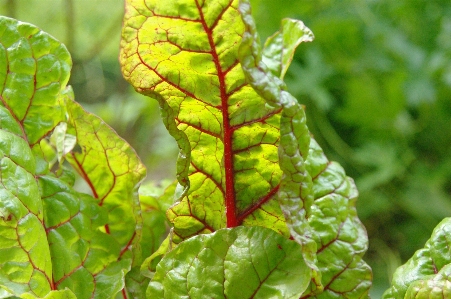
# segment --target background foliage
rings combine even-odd
[[[379,298],[395,268],[410,257],[429,237],[433,228],[442,218],[451,215],[451,62],[451,5],[450,1],[390,0],[347,0],[343,1],[321,0],[285,0],[283,5],[273,0],[253,0],[254,12],[263,40],[278,29],[282,17],[293,17],[303,20],[313,31],[316,37],[315,42],[299,47],[286,79],[290,90],[307,108],[309,127],[326,152],[328,157],[341,163],[349,175],[355,179],[360,192],[358,204],[359,215],[368,230],[371,245],[366,259],[373,268],[375,279],[372,296]],[[150,181],[175,177],[175,159],[177,152],[175,144],[161,123],[156,101],[150,101],[136,94],[121,77],[118,60],[119,42],[123,11],[123,1],[111,0],[0,0],[0,14],[35,24],[67,45],[75,63],[69,84],[73,86],[76,97],[87,109],[93,111],[116,129],[119,134],[129,141],[147,166]]]

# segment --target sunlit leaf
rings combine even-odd
[[[175,196],[178,201],[167,213],[174,227],[172,240],[176,243],[193,236],[239,225],[256,225],[268,227],[288,237],[289,235],[301,244],[307,264],[312,270],[314,282],[304,297],[315,296],[325,288],[327,297],[335,292],[352,297],[365,296],[371,283],[371,270],[361,259],[367,247],[366,233],[355,212],[356,189],[341,169],[323,159],[309,159],[309,150],[322,152],[310,138],[303,109],[289,93],[281,80],[292,58],[294,48],[302,41],[310,41],[313,35],[301,22],[285,20],[281,30],[268,41],[263,56],[247,2],[243,1],[240,14],[237,1],[185,1],[147,2],[130,0],[126,2],[126,15],[124,21],[121,56],[122,71],[126,79],[140,92],[158,100],[166,126],[171,134],[176,136],[182,154],[178,165],[190,163],[189,171],[185,177],[186,167],[179,168],[179,180],[181,187]],[[316,213],[326,213],[329,208],[343,217],[312,229],[316,224],[313,220]],[[333,209],[337,202],[329,201],[323,207],[321,201],[328,194],[317,194],[315,190],[321,187],[330,190],[330,195],[345,204],[343,211]],[[335,249],[335,245],[343,249],[343,253],[336,253],[332,260],[336,267],[326,268],[323,263]],[[324,246],[323,239],[328,236],[331,246]],[[322,258],[316,260],[317,247]],[[348,242],[350,246],[341,246],[342,241]],[[152,270],[152,266],[147,265],[145,271]],[[270,64],[269,68],[264,64],[265,60]],[[344,285],[348,278],[348,290]],[[159,254],[166,252],[167,246]],[[322,279],[319,274],[325,272]]]
[[[49,133],[58,123],[64,119],[64,109],[61,102],[61,95],[67,84],[72,63],[66,47],[52,37],[35,26],[5,17],[0,17],[0,95],[0,99],[4,106],[8,108],[21,125],[26,140],[33,145]]]

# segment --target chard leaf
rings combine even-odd
[[[313,41],[313,34],[310,29],[305,26],[304,23],[298,20],[288,19],[283,19],[281,23],[281,29],[266,40],[262,53],[262,61],[273,74],[282,80],[286,73],[293,58],[296,47],[303,42],[309,42]]]
[[[305,166],[305,159],[307,158],[310,141],[304,110],[292,95],[285,91],[285,84],[271,73],[263,62],[259,39],[255,24],[251,14],[250,3],[243,0],[240,4],[240,11],[245,26],[245,30],[239,52],[239,57],[246,77],[254,89],[272,106],[281,109],[279,153],[279,165],[283,173],[280,184],[279,193],[279,203],[283,212],[291,235],[303,248],[304,257],[312,271],[314,286],[320,292],[322,288],[320,274],[316,265],[316,243],[312,238],[313,233],[307,220],[311,205],[313,204],[312,179]],[[275,39],[276,47],[282,47],[283,39]],[[305,35],[312,34],[310,30],[306,29]],[[280,65],[284,63],[281,58]],[[271,39],[268,46],[271,47]]]
[[[451,231],[451,218],[446,218],[439,223],[432,233],[431,237],[426,243],[424,248],[419,250],[403,265],[395,271],[392,281],[392,286],[384,293],[383,298],[419,298],[448,298],[451,293]]]
[[[284,20],[280,31],[268,39],[261,53],[257,32],[250,13],[250,4],[243,0],[240,8],[246,28],[239,54],[243,65],[243,69],[251,85],[273,106],[283,107],[280,126],[281,136],[279,147],[279,156],[280,166],[283,172],[279,193],[279,201],[285,216],[292,237],[303,246],[305,259],[313,271],[313,283],[302,298],[313,297],[317,294],[327,297],[343,296],[349,298],[360,298],[367,295],[371,284],[371,268],[361,260],[366,251],[368,242],[365,229],[358,218],[355,208],[357,191],[352,180],[346,176],[343,169],[336,163],[328,161],[321,149],[314,139],[309,137],[303,109],[291,95],[285,91],[285,85],[276,76],[283,77],[286,62],[291,60],[295,46],[301,41],[311,41],[313,34],[300,21]],[[273,60],[271,73],[264,62],[265,52],[273,54],[279,61],[279,68],[273,68],[277,65]],[[287,51],[278,54],[274,49],[287,49]]]
[[[77,299],[77,298],[71,290],[67,289],[63,290],[55,291],[52,291],[49,293],[44,297],[41,299]],[[26,299],[34,299],[39,298],[29,294],[24,294],[19,298]]]
[[[137,189],[145,174],[145,169],[133,149],[99,118],[87,112],[78,104],[68,99],[67,106],[70,123],[74,129],[81,152],[72,151],[66,158],[82,177],[83,177],[90,187],[94,197],[98,200],[98,204],[106,209],[108,214],[108,220],[105,226],[105,232],[112,235],[122,247],[120,256],[130,250],[141,239],[142,218],[140,212],[140,207]]]
[[[30,293],[43,297],[51,290],[53,283],[51,258],[45,230],[43,224],[43,207],[40,199],[38,185],[35,179],[35,162],[34,157],[28,144],[25,140],[20,127],[10,112],[5,107],[0,106],[0,205],[0,287],[15,295]]]
[[[368,247],[368,240],[365,228],[358,218],[355,204],[358,193],[353,180],[346,175],[342,167],[337,162],[329,161],[316,141],[312,138],[306,166],[313,179],[313,194],[314,200],[308,221],[314,232],[313,237],[317,244],[317,264],[322,276],[323,292],[319,294],[318,298],[366,298],[371,285],[372,277],[372,270],[362,259]],[[314,298],[317,292],[311,284],[309,291],[303,294],[302,298]]]
[[[179,183],[184,186],[183,192],[176,192],[176,202],[167,214],[173,226],[173,238],[166,241],[159,255],[171,248],[171,241],[178,243],[192,236],[239,225],[268,227],[301,243],[305,260],[312,272],[313,282],[302,298],[321,297],[330,298],[340,297],[359,298],[367,296],[371,280],[371,270],[362,259],[368,244],[365,230],[355,211],[356,190],[353,182],[336,163],[328,161],[319,147],[309,134],[303,109],[286,90],[285,84],[281,81],[292,58],[294,49],[300,42],[312,40],[312,33],[299,21],[285,20],[280,31],[270,38],[262,52],[247,0],[242,2],[239,13],[239,1],[148,1],[128,0],[126,6],[120,59],[124,76],[137,90],[158,100],[169,132],[183,137],[178,139],[184,165],[190,164],[187,176],[179,171]],[[143,266],[147,274],[152,269],[150,257]]]
[[[255,225],[266,226],[286,236],[290,236],[276,197],[280,182],[281,172],[278,166],[277,146],[279,139],[280,110],[266,106],[265,102],[246,81],[237,57],[237,51],[244,28],[238,10],[238,1],[150,1],[127,1],[122,43],[121,60],[123,74],[139,92],[149,95],[159,101],[165,123],[170,133],[184,136],[177,140],[181,150],[182,165],[189,165],[188,172],[186,167],[178,167],[179,183],[184,186],[189,179],[190,187],[188,193],[178,192],[176,198],[178,202],[168,212],[168,217],[174,226],[174,239],[176,243],[200,233],[209,233],[221,228],[243,225]]]
[[[298,298],[307,287],[310,280],[309,270],[299,252],[302,248],[296,243],[289,240],[269,229],[260,227],[239,227],[231,229],[221,229],[212,234],[200,235],[183,242],[172,251],[166,255],[158,265],[156,273],[147,291],[147,298]]]
[[[71,63],[69,54],[64,46],[34,26],[0,16],[0,200],[0,297],[43,298],[113,298],[124,289],[125,276],[134,262],[139,263],[140,256],[132,256],[130,247],[138,247],[134,252],[138,253],[141,230],[140,208],[136,189],[145,173],[144,168],[132,149],[99,119],[87,113],[70,99],[71,91],[65,88]],[[64,155],[69,156],[78,170],[91,171],[84,177],[93,188],[96,198],[73,191],[74,176],[62,164]],[[54,174],[52,167],[57,159],[61,163]],[[77,140],[72,136],[71,129],[77,133]],[[123,220],[130,227],[120,227]],[[66,118],[66,111],[70,118],[70,123]],[[71,127],[63,128],[67,122]]]
[[[72,188],[57,178],[49,176],[41,176],[39,180],[42,198],[45,210],[45,225],[52,257],[54,287],[61,289],[68,288],[73,291],[77,298],[110,298],[120,291],[124,286],[124,277],[131,264],[131,260],[124,258],[120,260],[121,252],[121,245],[110,235],[97,229],[108,222],[108,215],[104,207],[99,207],[95,199],[88,195],[75,192]]]
[[[66,47],[52,37],[35,26],[5,17],[0,17],[0,85],[1,95],[0,99],[4,106],[8,108],[19,123],[29,144],[34,145],[51,131],[60,122],[64,120],[64,109],[61,102],[61,96],[69,79],[70,70],[72,63]]]
[[[36,178],[36,161],[30,146],[44,137],[64,116],[59,100],[61,90],[67,81],[71,62],[66,49],[54,39],[34,26],[4,17],[0,17],[0,183],[0,288],[14,295],[29,293],[43,298],[53,287],[52,267],[50,251],[44,226],[44,212]]]

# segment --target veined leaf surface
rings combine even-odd
[[[60,102],[60,94],[68,79],[71,62],[67,49],[50,36],[34,26],[4,17],[0,17],[0,182],[0,287],[17,296],[26,293],[43,297],[54,288],[51,257],[44,224],[44,211],[36,178],[36,161],[31,148],[60,122],[65,115]]]
[[[177,202],[167,213],[174,227],[172,241],[179,242],[192,236],[238,225],[265,226],[286,236],[290,235],[302,245],[306,262],[313,271],[314,282],[303,297],[323,296],[327,298],[336,296],[363,297],[368,293],[372,272],[361,258],[367,247],[366,233],[356,214],[354,205],[357,193],[352,180],[346,177],[342,169],[326,159],[318,145],[310,137],[305,121],[303,109],[289,93],[281,80],[292,58],[294,48],[302,41],[311,40],[308,31],[300,22],[284,21],[281,31],[268,40],[262,56],[259,49],[259,40],[249,10],[239,11],[239,1],[154,1],[128,0],[126,4],[121,55],[123,75],[138,91],[159,101],[165,123],[170,133],[176,138],[182,153],[178,163],[180,188],[176,195]],[[325,216],[329,221],[320,225],[317,218]],[[337,203],[344,205],[342,210],[334,208]],[[337,267],[325,267],[326,263],[334,263]],[[316,262],[317,247],[320,256]],[[309,152],[316,154],[311,159]],[[265,61],[271,66],[266,68]]]
[[[76,133],[78,144],[81,148],[81,152],[72,151],[67,157],[71,164],[87,182],[99,204],[108,210],[108,221],[105,226],[106,232],[112,235],[121,245],[124,252],[140,238],[142,223],[138,194],[138,185],[145,175],[145,169],[133,149],[98,117],[86,112],[78,103],[68,100],[67,105],[70,123],[73,127]]]
[[[289,240],[269,229],[260,227],[240,227],[236,228],[219,230],[212,234],[196,236],[182,243],[164,257],[157,267],[156,273],[147,292],[147,298],[298,298],[307,287],[310,279],[309,270],[300,254],[301,248],[297,243]],[[174,260],[180,261],[174,264]]]
[[[439,223],[432,233],[431,237],[426,243],[424,248],[419,250],[403,265],[395,271],[392,281],[392,286],[384,293],[383,298],[390,299],[407,298],[405,299],[416,298],[438,298],[436,299],[448,298],[451,294],[451,232],[451,218],[446,218]]]
[[[279,139],[280,110],[267,106],[265,102],[246,81],[237,57],[237,51],[244,29],[238,9],[238,1],[217,1],[127,1],[121,56],[124,75],[138,91],[159,99],[164,115],[172,115],[176,126],[168,129],[182,131],[184,137],[178,140],[180,147],[190,149],[190,158],[182,161],[190,165],[188,175],[190,186],[187,196],[179,198],[180,202],[169,210],[168,217],[174,225],[174,234],[182,240],[200,233],[209,233],[221,228],[242,225],[261,225],[269,227],[285,235],[289,234],[276,198],[282,172],[278,166],[277,146]]]
[[[72,64],[69,54],[65,46],[46,33],[34,26],[27,23],[23,23],[3,16],[0,20],[0,81],[1,99],[3,106],[8,107],[12,114],[20,124],[24,132],[24,136],[31,145],[35,144],[50,132],[60,122],[64,120],[64,109],[61,105],[61,94],[67,85]]]
[[[132,149],[99,119],[87,113],[70,99],[70,90],[66,88],[71,63],[69,54],[64,46],[53,38],[34,26],[0,16],[0,297],[43,298],[113,298],[124,289],[126,273],[130,270],[133,261],[139,262],[140,257],[132,256],[129,249],[140,241],[141,221],[136,189],[146,172]],[[78,170],[91,170],[89,176],[84,177],[94,189],[97,200],[89,195],[76,192],[72,187],[74,179],[62,164],[64,154],[73,157]],[[66,112],[70,117],[72,128],[77,135],[77,144],[83,153],[73,153],[75,138],[65,132]],[[127,223],[128,227],[120,227],[119,219]],[[53,160],[59,160],[61,164],[55,165]],[[101,187],[108,188],[106,193]],[[52,141],[57,148],[52,148]]]

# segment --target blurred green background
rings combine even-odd
[[[341,163],[349,175],[355,179],[359,190],[358,213],[368,232],[371,246],[365,258],[374,270],[373,298],[379,298],[388,285],[394,270],[424,244],[436,223],[451,214],[451,2],[447,0],[341,0],[253,0],[254,13],[263,40],[279,28],[280,18],[293,17],[303,20],[316,36],[314,43],[300,45],[286,79],[290,90],[306,107],[310,129],[329,157]],[[122,78],[118,61],[119,44],[124,2],[120,0],[0,0],[0,14],[35,24],[67,45],[73,57],[74,65],[70,83],[74,89],[76,98],[88,110],[100,116],[134,147],[147,167],[149,180],[174,179],[177,147],[161,123],[156,101],[146,99],[136,93]]]

